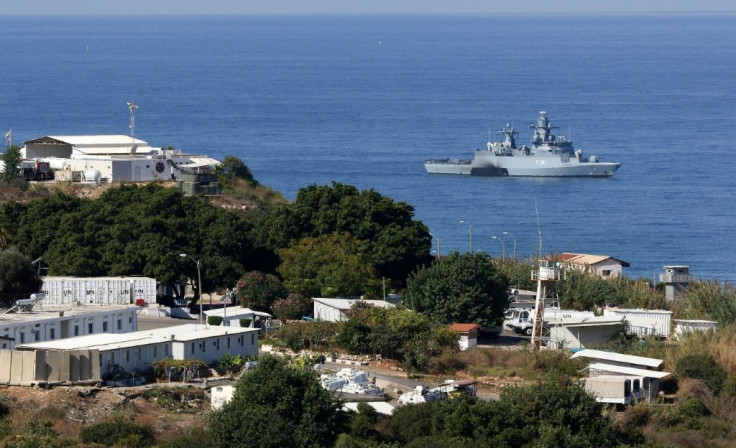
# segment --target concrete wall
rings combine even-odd
[[[54,383],[76,383],[94,381],[100,381],[99,360],[99,352],[95,350],[55,351],[22,351],[0,350],[0,384],[30,386],[35,384]]]

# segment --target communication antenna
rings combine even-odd
[[[131,155],[135,154],[137,149],[137,145],[135,142],[135,112],[139,107],[132,100],[127,103],[130,115],[130,122],[129,124],[130,134],[132,141],[132,146],[130,152]]]
[[[135,112],[138,108],[138,104],[137,106],[132,100],[128,102],[127,101],[127,105],[130,113],[130,123],[129,125],[131,139],[135,137]]]
[[[538,238],[539,250],[538,255],[541,259],[543,251],[542,238],[542,234],[539,216],[538,207],[536,197],[535,199],[535,209],[537,221]]]

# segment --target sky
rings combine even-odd
[[[718,11],[736,11],[736,1],[732,0],[502,0],[334,0],[135,0],[0,0],[0,15],[22,14],[27,15],[57,15],[102,14],[124,15],[137,14],[324,14],[328,13],[351,14],[441,13],[590,13]]]

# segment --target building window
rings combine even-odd
[[[117,321],[117,329],[118,331],[122,330],[122,321],[123,320],[119,319]]]
[[[168,352],[168,345],[164,345],[164,356],[168,357],[169,353]]]
[[[191,352],[193,356],[195,352],[195,344],[193,341],[191,344]]]
[[[129,362],[130,360],[130,350],[126,350],[126,362]]]
[[[108,322],[104,321],[103,324],[103,332],[107,332],[108,330]]]
[[[153,349],[153,357],[156,358],[157,356],[157,346],[154,346]]]
[[[201,341],[200,345],[202,350],[202,353],[205,353],[206,351],[206,341],[202,340],[204,341]]]
[[[25,342],[25,335],[22,331],[20,334],[20,342],[21,344]]]
[[[35,331],[34,333],[34,337],[35,341],[40,341],[40,331]]]
[[[255,333],[252,332],[251,335],[251,345],[255,345]]]
[[[94,330],[93,332],[93,323],[89,323],[88,326],[88,334],[93,334]]]
[[[3,343],[2,346],[3,349],[6,349],[7,347],[7,343]]]
[[[611,270],[602,270],[601,275],[604,277],[609,277],[611,274]]]
[[[52,328],[50,330],[50,339],[55,339],[55,330],[56,329]]]
[[[142,358],[142,349],[140,348],[138,348],[137,357],[139,362]]]
[[[231,339],[229,336],[227,339],[227,349],[230,350],[231,346]]]
[[[79,336],[79,327],[80,326],[76,325],[74,327],[74,336]]]

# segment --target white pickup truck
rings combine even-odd
[[[512,329],[515,333],[531,336],[533,329],[533,309],[523,309],[517,308],[508,310],[505,316],[504,327]],[[589,317],[594,317],[593,311],[584,311],[555,309],[545,309],[543,318],[546,323],[556,319],[576,318]]]

